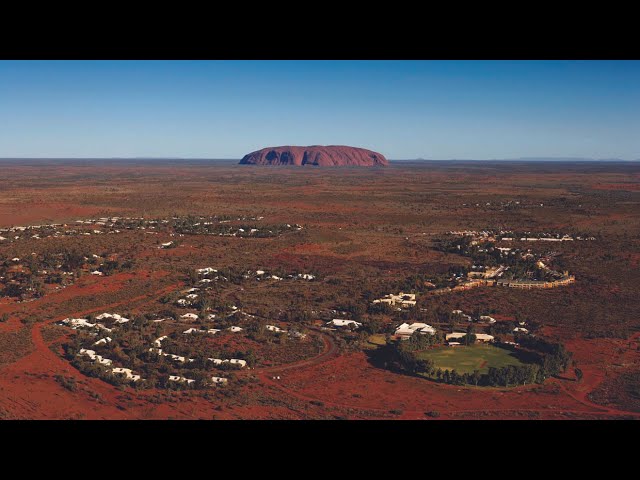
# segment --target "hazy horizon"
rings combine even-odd
[[[568,163],[575,162],[640,162],[640,158],[631,159],[609,158],[565,157],[516,157],[512,158],[403,158],[388,158],[389,162],[564,162]],[[110,160],[150,160],[148,161],[161,160],[196,161],[216,161],[239,162],[242,158],[204,157],[168,156],[146,157],[73,157],[69,156],[65,157],[53,157],[49,156],[39,157],[0,157],[0,161],[41,160],[93,160],[97,161]]]

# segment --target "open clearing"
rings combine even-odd
[[[433,360],[435,366],[445,370],[455,370],[459,373],[473,373],[476,369],[482,373],[487,373],[490,367],[494,367],[498,368],[510,365],[523,365],[523,363],[516,355],[516,353],[508,350],[490,345],[469,345],[471,346],[438,347],[424,351],[419,354],[420,358]]]

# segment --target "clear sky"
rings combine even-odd
[[[342,144],[371,148],[393,159],[468,159],[540,157],[640,158],[640,61],[245,61],[0,61],[0,157],[147,157],[238,158],[251,151],[268,146],[289,145]]]

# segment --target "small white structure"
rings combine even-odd
[[[133,374],[132,370],[128,368],[117,367],[112,369],[113,374],[123,375],[128,379],[133,381],[137,381],[141,380],[141,379],[140,375],[137,375]]]
[[[212,377],[211,378],[212,383],[217,384],[224,384],[228,382],[228,380],[227,378],[219,377],[214,377],[216,376]]]
[[[113,319],[115,324],[116,323],[120,323],[118,324],[126,323],[130,321],[130,319],[124,317],[118,314],[104,313],[97,316],[96,317],[97,320],[109,319]]]
[[[455,340],[463,338],[468,334],[466,332],[456,332],[452,333],[446,334],[445,338],[447,341],[451,340]],[[494,336],[487,334],[475,333],[476,341],[483,342],[490,342],[494,340]]]
[[[310,274],[297,274],[296,277],[297,278],[311,281],[315,279],[315,276]]]
[[[399,305],[400,307],[405,308],[414,307],[416,304],[416,294],[409,294],[401,292],[397,295],[389,294],[382,298],[373,301],[374,304],[380,303],[384,303],[393,306]]]
[[[527,329],[523,327],[517,327],[513,329],[514,334],[515,333],[525,333],[525,334],[529,333],[528,329]]]
[[[232,326],[227,329],[233,333],[236,333],[241,331],[244,330],[240,327],[236,326]]]
[[[112,341],[113,340],[109,337],[105,337],[105,338],[99,340],[94,343],[93,345],[99,345],[108,343]]]
[[[169,375],[169,381],[179,382],[184,383],[191,384],[195,382],[195,380],[193,379],[189,379],[185,377],[171,375],[170,377]]]
[[[198,315],[193,313],[187,313],[182,315],[181,314],[180,318],[186,320],[191,320],[193,321],[198,319]]]
[[[485,315],[481,315],[480,318],[481,321],[487,322],[492,324],[497,322],[496,321],[495,318]]]
[[[160,247],[161,248],[167,248],[171,247],[174,243],[173,241],[169,241],[171,242],[162,243]]]
[[[276,326],[272,325],[266,325],[266,327],[265,328],[270,331],[278,333],[286,333],[286,331]]]
[[[210,273],[217,273],[218,271],[218,270],[211,267],[204,267],[206,268],[197,269],[196,271],[197,273],[202,275],[206,275]]]
[[[103,276],[104,275],[103,272],[102,272],[98,270],[95,270],[91,272],[91,275],[99,276]]]
[[[485,342],[490,342],[494,340],[494,336],[487,334],[477,333],[475,334],[476,338],[476,341]]]
[[[215,365],[221,365],[227,363],[234,365],[238,365],[241,367],[239,368],[244,368],[247,364],[246,360],[238,359],[222,359],[208,358],[208,360],[212,362]]]
[[[95,361],[98,363],[105,365],[110,365],[112,364],[112,360],[108,359],[105,358],[100,355],[97,355],[95,351],[87,349],[81,348],[78,354],[79,355],[85,355],[91,358],[91,360]]]
[[[63,320],[62,319],[62,323],[66,325],[71,325],[71,328],[75,330],[76,329],[80,327],[94,327],[97,325],[96,324],[88,322],[87,320],[82,318],[78,319],[67,318]]]
[[[423,323],[416,322],[410,325],[406,323],[401,324],[395,331],[395,335],[399,336],[402,339],[407,339],[412,336],[415,332],[419,332],[421,334],[426,334],[435,335],[436,330],[433,326]]]
[[[336,327],[349,327],[360,328],[362,325],[362,323],[347,319],[333,319],[329,322],[327,322],[327,326],[328,325]]]

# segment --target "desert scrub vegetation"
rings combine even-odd
[[[0,366],[14,362],[27,355],[33,351],[33,345],[31,339],[31,330],[28,325],[26,325],[16,331],[10,332],[0,332]]]

